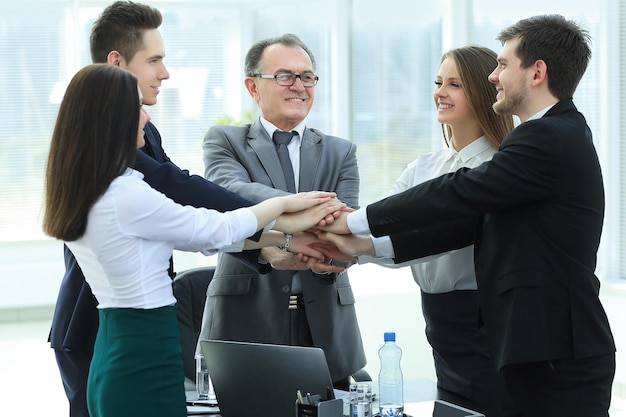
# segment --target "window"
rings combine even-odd
[[[423,6],[418,2],[407,0],[394,1],[382,9],[375,0],[356,0],[352,20],[350,79],[352,83],[350,94],[350,139],[357,143],[361,180],[360,204],[366,204],[386,196],[392,185],[410,161],[418,155],[444,146],[441,130],[436,120],[436,112],[432,94],[442,48],[441,39],[441,12],[435,5],[426,13],[420,13]]]
[[[345,137],[357,143],[362,183],[361,205],[383,197],[406,164],[419,154],[444,146],[435,116],[431,94],[440,54],[446,49],[474,41],[499,51],[495,37],[501,28],[521,18],[556,11],[540,0],[508,5],[505,13],[496,0],[432,2],[427,8],[413,0],[325,0],[313,4],[244,0],[228,2],[208,0],[160,1],[153,4],[164,13],[163,33],[171,78],[164,82],[158,104],[147,110],[163,135],[166,151],[178,165],[203,176],[201,141],[209,126],[221,120],[246,121],[257,116],[256,106],[243,87],[243,57],[249,46],[258,39],[292,31],[309,45],[317,58],[320,80],[308,124],[331,134]],[[3,93],[0,98],[0,249],[3,277],[9,277],[17,268],[30,279],[45,281],[38,296],[30,291],[27,303],[52,304],[63,268],[59,243],[46,238],[41,231],[41,205],[43,178],[50,136],[64,85],[79,68],[89,63],[88,36],[92,23],[110,0],[26,0],[4,4],[0,22],[0,83]],[[619,43],[626,33],[625,6],[621,2],[572,0],[562,13],[583,23],[592,33],[594,50],[591,64],[574,99],[591,126],[604,170],[607,210],[597,273],[604,279],[626,279],[626,207],[626,151],[620,140],[626,127],[622,118],[624,77],[619,70],[624,52]],[[12,295],[0,295],[0,308],[18,303]]]

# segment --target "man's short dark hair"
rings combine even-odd
[[[589,33],[573,21],[566,20],[563,16],[556,14],[536,16],[521,20],[500,32],[496,39],[503,43],[514,38],[520,38],[516,53],[521,60],[522,68],[528,68],[538,60],[542,60],[547,64],[548,78],[548,88],[555,97],[560,100],[572,97],[586,69],[591,56],[590,39]]]
[[[143,35],[146,30],[157,29],[162,24],[162,16],[159,10],[147,5],[128,1],[116,1],[105,9],[93,25],[90,37],[90,49],[92,61],[96,63],[106,63],[109,52],[117,50],[126,61],[130,62],[137,52],[144,47]]]

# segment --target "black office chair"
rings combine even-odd
[[[368,372],[363,368],[350,375],[353,382],[365,382],[372,381],[372,379]]]
[[[206,298],[207,288],[214,274],[215,270],[214,266],[189,269],[178,273],[172,283],[174,296],[177,300],[177,316],[180,332],[184,370],[185,376],[190,380],[195,383],[195,351],[201,328],[202,319]]]
[[[206,297],[207,288],[214,275],[215,266],[195,268],[183,271],[177,274],[173,282],[173,292],[177,302],[177,316],[180,332],[185,377],[195,384],[195,353],[201,327]],[[360,382],[372,381],[368,372],[363,368],[351,375],[351,381]]]

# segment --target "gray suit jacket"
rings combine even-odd
[[[208,289],[200,339],[217,339],[282,344],[288,344],[289,313],[288,306],[293,272],[273,270],[264,276],[253,271],[229,254],[220,254],[215,275]],[[242,127],[228,126],[212,126],[203,140],[205,177],[230,190],[257,203],[271,197],[287,194],[284,177],[274,144],[258,119],[254,124]],[[314,344],[324,350],[333,380],[345,378],[365,365],[366,361],[354,306],[355,300],[347,274],[318,275],[310,271],[300,271],[304,302]],[[303,134],[300,155],[299,191],[319,190],[336,192],[339,199],[352,207],[358,207],[359,179],[355,145],[346,140],[324,134],[308,127]]]

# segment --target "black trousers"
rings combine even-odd
[[[505,365],[502,369],[508,390],[515,403],[521,417],[552,417],[556,416],[579,417],[608,417],[611,398],[611,392],[615,369],[615,353],[607,355],[598,356],[581,359],[568,358],[543,362]]]
[[[60,372],[65,392],[69,402],[70,413],[70,417],[89,417],[86,400],[86,389],[91,357],[81,352],[63,349],[54,349],[56,361]]]
[[[485,330],[478,326],[479,304],[477,290],[460,290],[446,293],[432,294],[421,292],[422,309],[426,325],[426,337],[432,348],[438,388],[443,394],[451,393],[450,399],[464,406],[481,412],[488,417],[499,417],[511,414],[511,408],[502,378],[496,370],[492,360]]]
[[[292,309],[290,311],[290,345],[299,346],[313,347],[314,345],[306,312],[303,302],[300,301],[296,304],[298,308]],[[333,382],[333,388],[348,391],[350,382],[349,378],[344,378]]]

